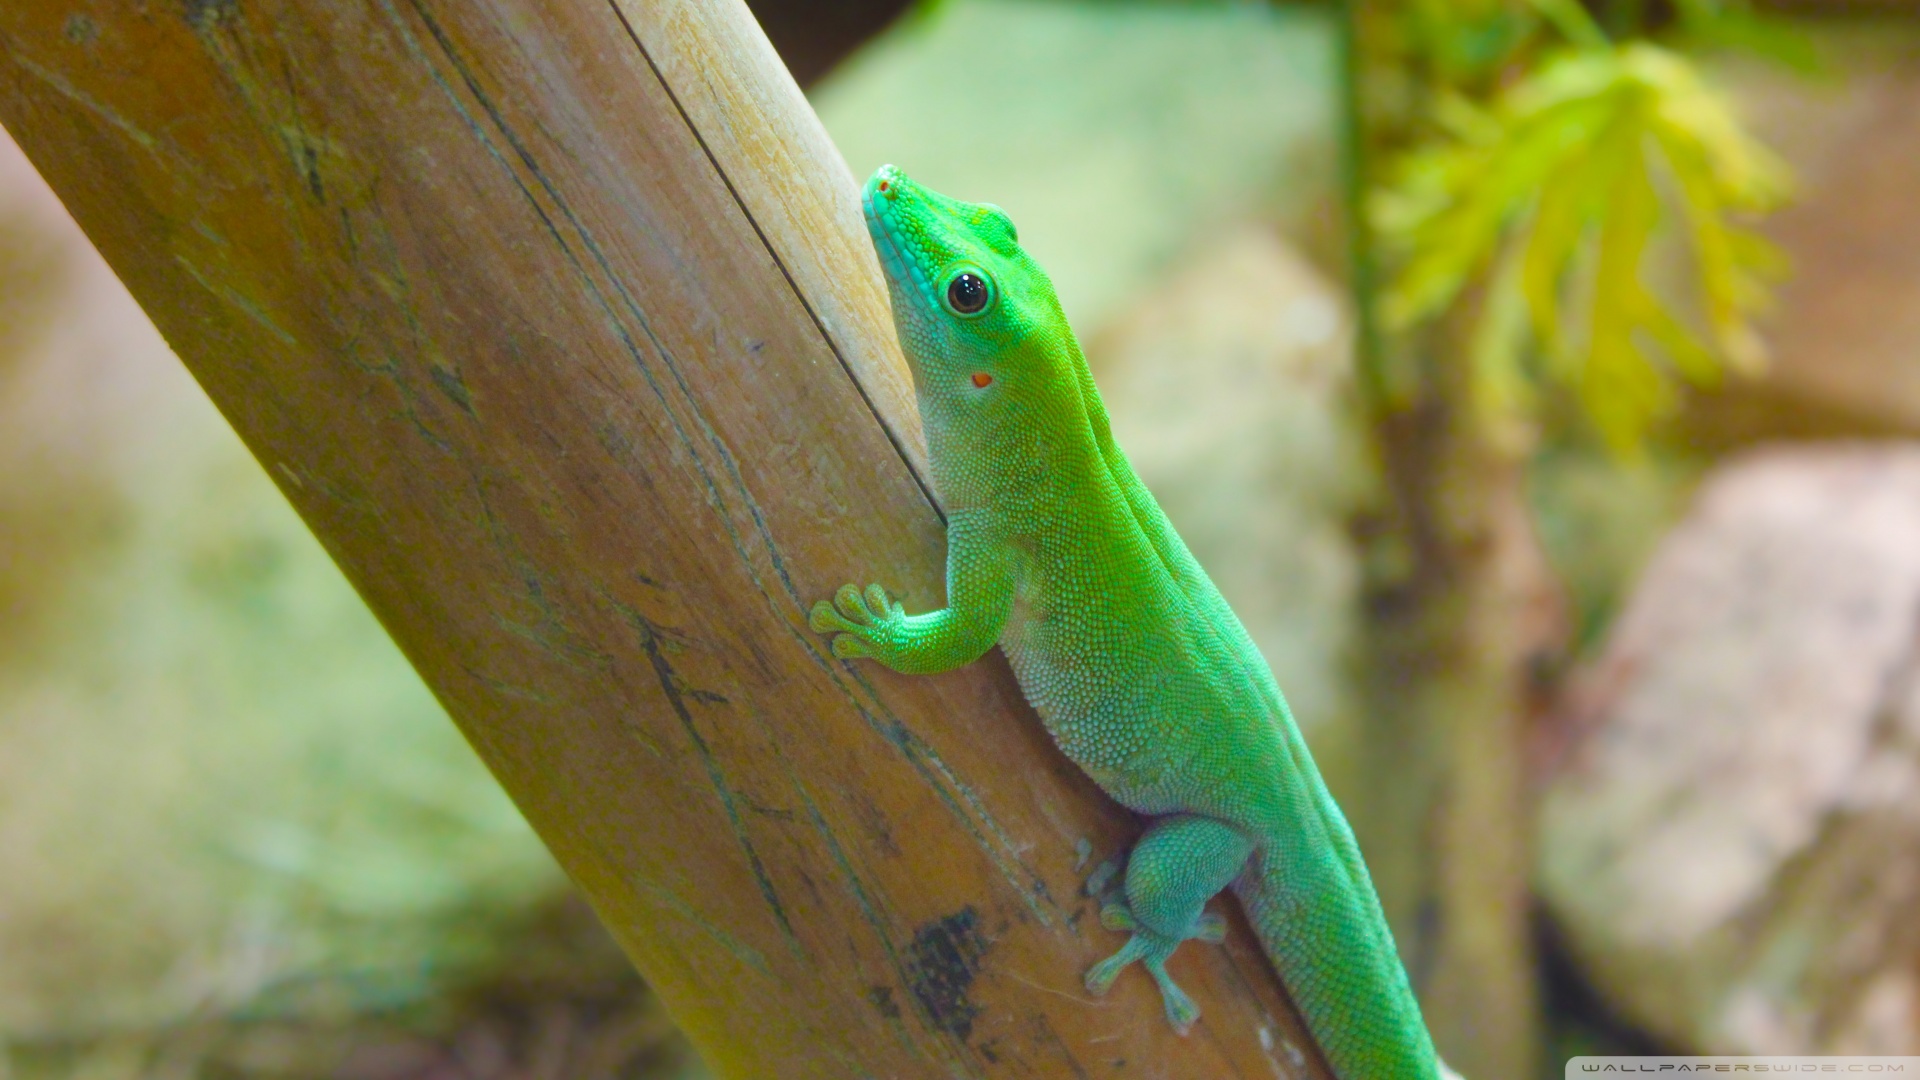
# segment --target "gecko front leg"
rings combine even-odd
[[[999,540],[986,520],[965,512],[954,515],[948,530],[947,589],[948,607],[912,616],[877,583],[863,590],[852,584],[841,586],[833,600],[815,603],[808,622],[815,631],[833,634],[832,651],[840,658],[872,658],[894,670],[911,674],[932,674],[951,670],[976,660],[997,642],[1011,609],[1014,586],[1012,548]]]

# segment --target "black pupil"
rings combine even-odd
[[[985,282],[975,274],[963,272],[953,279],[948,288],[948,299],[954,310],[964,314],[979,312],[987,302],[988,292]]]

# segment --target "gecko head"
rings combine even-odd
[[[1004,212],[992,204],[962,202],[929,190],[890,165],[879,168],[866,184],[863,201],[866,220],[886,276],[897,332],[913,374],[930,440],[957,429],[973,440],[1007,432],[1009,424],[1034,424],[1049,410],[1077,399],[1078,389],[1071,359],[1078,354],[1049,278],[1019,244],[1016,228]]]

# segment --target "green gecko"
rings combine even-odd
[[[1137,959],[1156,980],[1170,1021],[1184,1034],[1199,1012],[1163,966],[1182,940],[1221,941],[1225,923],[1202,909],[1210,898],[1230,886],[1240,897],[1259,939],[1340,1080],[1423,1080],[1450,1075],[1438,1061],[1349,825],[1327,790],[1264,659],[1116,445],[1100,396],[1046,274],[1019,245],[1014,225],[997,207],[948,199],[885,165],[865,185],[863,211],[887,278],[898,337],[911,368],[929,448],[931,478],[948,512],[947,607],[911,616],[879,586],[846,586],[811,610],[811,624],[842,658],[869,657],[899,672],[933,674],[966,665],[1000,644],[1027,697],[1061,750],[1117,801],[1152,820],[1126,859],[1123,885],[1102,909],[1103,924],[1132,932],[1121,950],[1085,973],[1086,987],[1100,995]]]

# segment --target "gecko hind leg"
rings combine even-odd
[[[1226,919],[1217,913],[1203,912],[1196,919],[1191,929],[1181,940],[1197,940],[1210,944],[1219,944],[1224,941],[1226,932]],[[1107,929],[1132,931],[1141,929],[1143,924],[1138,921],[1124,902],[1110,900],[1102,905],[1101,922]]]
[[[1123,898],[1109,896],[1102,905],[1101,920],[1109,928],[1131,931],[1132,936],[1120,950],[1086,972],[1086,987],[1097,995],[1107,992],[1123,968],[1140,960],[1159,987],[1169,1021],[1183,1034],[1198,1017],[1198,1008],[1165,971],[1165,962],[1183,940],[1194,939],[1217,943],[1224,938],[1225,922],[1220,916],[1204,912],[1205,903],[1239,875],[1253,849],[1252,842],[1245,834],[1218,819],[1182,814],[1157,819],[1127,855]],[[1094,877],[1104,886],[1114,872],[1103,867]]]

